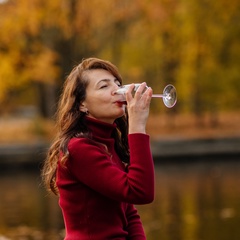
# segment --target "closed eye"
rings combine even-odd
[[[99,88],[101,89],[108,87],[106,86],[108,85],[104,85]]]
[[[102,79],[98,84],[98,88],[101,89],[107,88],[108,86],[112,85],[112,80],[108,79]],[[123,86],[122,85],[121,83],[118,79],[114,79],[114,84],[115,84],[119,87]]]

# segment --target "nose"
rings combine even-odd
[[[123,87],[118,85],[116,84],[115,83],[112,93],[112,95],[118,94],[118,90]]]

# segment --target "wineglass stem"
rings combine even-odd
[[[155,98],[163,98],[165,96],[162,94],[152,94],[152,97]]]

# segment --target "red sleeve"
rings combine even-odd
[[[128,204],[127,210],[126,211],[126,215],[128,223],[127,229],[128,233],[128,239],[135,240],[146,240],[146,238],[142,225],[142,223],[136,209],[132,204]]]
[[[88,139],[80,138],[75,138],[70,141],[68,149],[69,147],[70,158],[68,162],[68,168],[77,179],[96,191],[110,198],[120,201],[136,204],[144,204],[152,202],[154,197],[154,175],[153,162],[150,147],[149,136],[144,134],[131,134],[127,137],[129,138],[130,158],[130,164],[128,168],[128,173],[123,171],[113,164],[111,157],[102,150],[100,146],[90,144]]]

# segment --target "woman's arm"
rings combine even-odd
[[[153,161],[150,149],[149,136],[145,134],[129,134],[130,158],[130,164],[128,168],[128,172],[126,172],[121,169],[115,164],[113,159],[97,145],[92,145],[87,139],[81,138],[75,138],[70,141],[69,148],[70,157],[67,162],[67,166],[69,170],[76,179],[96,191],[115,200],[120,201],[137,204],[144,204],[152,202],[154,197],[154,174]],[[119,159],[116,154],[111,157]]]

